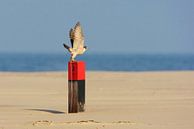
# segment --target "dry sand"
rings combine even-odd
[[[75,114],[67,114],[67,88],[66,73],[60,72],[36,73],[0,73],[0,129],[79,129],[77,128],[86,129],[148,129],[194,129],[194,71],[184,71],[182,72],[132,72],[128,73],[122,72],[87,72],[87,79],[86,111],[87,112]]]

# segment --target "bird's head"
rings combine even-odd
[[[89,48],[86,46],[84,46],[84,49],[87,50]]]
[[[86,46],[83,47],[87,50],[89,48]]]
[[[84,52],[89,48],[86,46],[82,47],[84,48]]]

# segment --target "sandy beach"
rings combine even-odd
[[[82,113],[72,114],[67,114],[67,73],[63,72],[26,73],[0,73],[0,129],[79,129],[77,128],[86,129],[155,129],[194,129],[194,71],[184,71],[178,72],[174,72],[87,72],[86,89],[86,111]]]

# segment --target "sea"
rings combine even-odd
[[[86,62],[86,69],[89,71],[171,71],[194,70],[194,54],[105,54],[101,53],[103,54],[87,54],[79,56],[75,59],[79,60],[77,61],[81,60]],[[70,55],[66,54],[45,54],[17,53],[1,53],[0,56],[0,72],[32,72],[55,71],[67,71],[67,64],[69,60]]]

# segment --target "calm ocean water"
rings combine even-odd
[[[100,54],[86,54],[79,57],[78,60],[84,60],[87,64],[87,70],[111,71],[156,71],[177,70],[194,70],[194,55],[154,55],[128,54],[116,55],[104,54],[106,55]],[[0,71],[12,71],[19,72],[52,71],[62,71],[67,70],[67,63],[69,59],[69,55],[51,54],[0,54]]]

